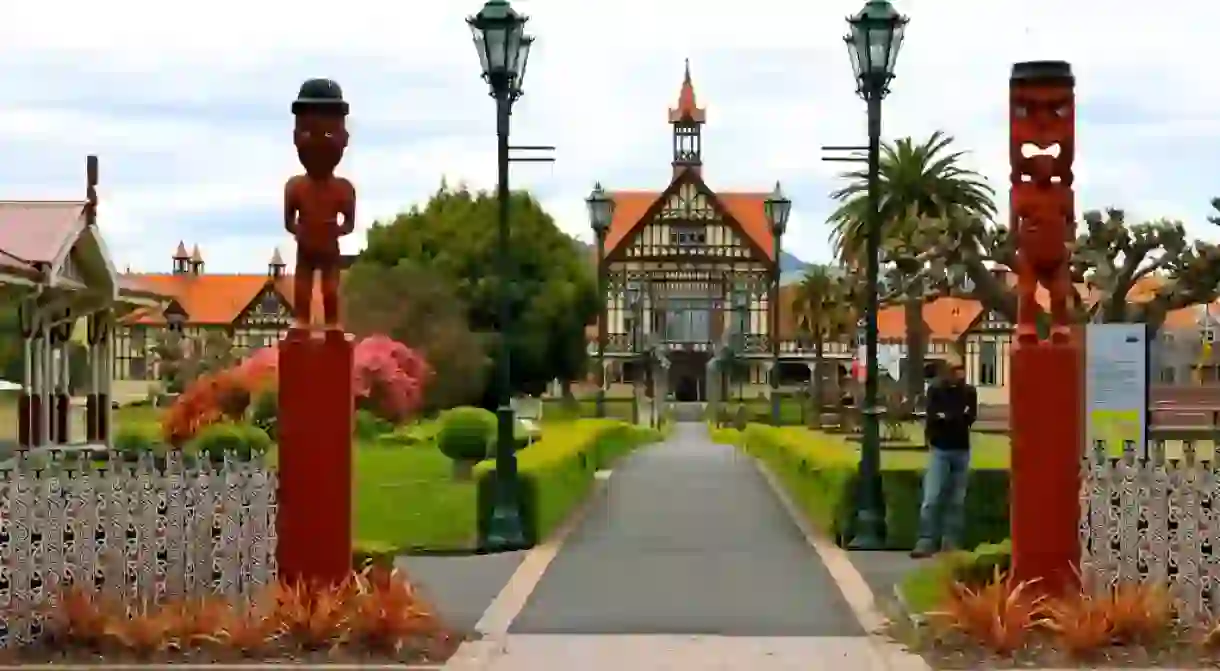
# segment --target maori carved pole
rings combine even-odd
[[[1075,151],[1074,78],[1069,64],[1058,60],[1015,63],[1010,80],[1011,227],[1017,238],[1018,323],[1010,361],[1011,380],[1010,399],[1012,458],[1010,501],[1014,575],[1020,580],[1036,579],[1050,592],[1072,588],[1080,556],[1078,534],[1083,389],[1081,344],[1070,322],[1076,296],[1069,271],[1070,245],[1074,238],[1073,162]]]
[[[339,327],[338,289],[340,264],[339,237],[354,230],[355,192],[351,182],[334,174],[349,140],[345,122],[349,108],[336,81],[312,78],[304,83],[291,109],[295,117],[294,142],[305,173],[288,179],[284,193],[285,227],[297,240],[293,303],[296,322],[279,349],[279,437],[280,453],[277,528],[277,560],[280,574],[285,580],[334,584],[346,578],[351,569],[351,465],[353,413],[352,342]],[[316,331],[312,322],[315,274],[319,275],[325,330]]]

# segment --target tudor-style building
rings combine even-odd
[[[204,337],[210,332],[222,333],[231,338],[240,355],[274,344],[287,332],[292,320],[292,278],[278,250],[274,250],[264,272],[243,274],[207,273],[203,253],[196,244],[189,254],[181,241],[171,258],[172,271],[168,273],[130,273],[124,276],[128,282],[165,297],[161,305],[137,310],[122,320],[116,333],[113,365],[113,374],[118,386],[129,396],[143,395],[157,376],[154,348],[164,333],[174,331],[193,337]],[[315,311],[320,309],[320,290],[315,288]]]
[[[704,179],[702,157],[706,111],[698,106],[688,64],[675,108],[668,111],[672,135],[671,181],[662,189],[649,191],[619,190],[608,194],[615,202],[614,214],[606,234],[604,264],[609,287],[607,298],[607,364],[611,378],[633,378],[641,374],[640,353],[658,346],[665,350],[669,366],[665,384],[681,401],[706,398],[708,363],[721,347],[731,343],[746,361],[753,382],[764,378],[770,350],[769,311],[776,301],[774,244],[764,210],[767,191],[725,191],[712,189]]]

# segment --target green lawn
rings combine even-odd
[[[1007,436],[992,434],[976,433],[972,435],[971,467],[975,469],[1007,469],[1010,465],[1010,444]],[[925,467],[928,457],[928,451],[907,447],[900,449],[887,449],[883,446],[881,455],[883,470],[918,470]],[[853,461],[858,460],[861,446],[859,442],[836,434],[825,434],[828,439],[839,438],[838,443],[842,445],[844,455],[850,455]],[[924,440],[922,427],[918,425],[907,425],[908,443],[923,444]],[[783,430],[787,432],[807,432],[806,428],[790,427]],[[826,444],[833,444],[837,441],[828,440]]]
[[[398,548],[454,549],[474,548],[476,531],[475,485],[473,481],[454,481],[451,463],[431,442],[407,447],[363,443],[357,446],[354,457],[354,538],[358,544],[373,544]]]

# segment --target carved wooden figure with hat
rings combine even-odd
[[[285,227],[297,240],[293,307],[297,327],[311,327],[314,274],[320,274],[324,320],[326,328],[337,328],[340,260],[339,238],[354,231],[356,194],[351,181],[335,175],[335,169],[341,161],[349,139],[346,123],[349,106],[338,83],[329,79],[310,79],[303,83],[291,109],[295,117],[294,144],[305,173],[291,177],[285,185],[284,204]]]

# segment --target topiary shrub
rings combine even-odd
[[[437,445],[441,452],[454,461],[455,475],[462,477],[468,473],[471,465],[489,456],[491,443],[496,433],[496,416],[488,410],[474,407],[459,407],[443,412],[439,419],[440,429],[437,435]]]
[[[114,448],[118,452],[125,455],[137,455],[143,453],[151,452],[163,443],[160,428],[154,423],[137,422],[137,423],[122,424],[117,427],[113,440]]]
[[[277,435],[278,423],[278,390],[271,388],[263,391],[256,396],[252,405],[251,414],[251,424],[263,430],[274,441]]]
[[[213,461],[221,461],[226,453],[232,453],[238,460],[248,460],[257,455],[266,453],[272,445],[272,441],[265,431],[250,424],[226,422],[221,422],[204,427],[185,447],[185,452],[189,455]]]
[[[384,434],[392,432],[394,428],[392,423],[378,416],[370,410],[361,409],[356,411],[354,421],[354,436],[361,441],[374,441]]]

